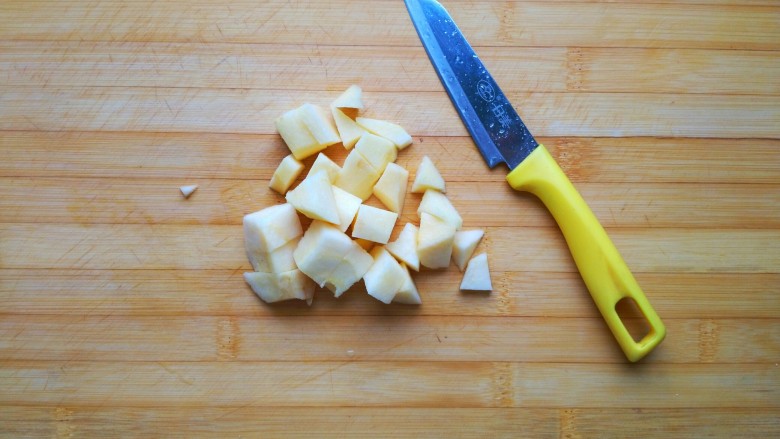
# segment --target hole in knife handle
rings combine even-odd
[[[629,297],[624,297],[616,303],[615,310],[622,323],[635,342],[639,343],[646,335],[650,333],[651,328],[645,316],[633,298]]]

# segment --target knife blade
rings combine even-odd
[[[662,321],[650,304],[622,257],[591,210],[544,146],[536,141],[514,108],[474,51],[444,7],[435,0],[405,0],[411,19],[434,68],[458,113],[490,169],[503,162],[510,168],[506,179],[513,189],[528,192],[540,198],[560,227],[579,271],[596,305],[628,360],[634,362],[644,357],[665,338],[666,330]],[[632,301],[647,323],[648,331],[639,341],[635,340],[616,309],[626,300]]]

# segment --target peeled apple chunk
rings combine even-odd
[[[351,85],[338,97],[331,103],[331,107],[341,109],[343,108],[360,109],[364,108],[362,101],[362,90],[360,86],[356,85]]]
[[[373,167],[377,174],[382,174],[388,164],[395,161],[397,157],[397,150],[391,142],[381,137],[366,132],[355,145],[355,150],[363,156],[369,164]]]
[[[325,287],[332,291],[337,298],[341,296],[344,292],[361,279],[370,268],[373,263],[373,259],[369,253],[356,243],[345,256],[336,268],[328,277]]]
[[[420,263],[419,257],[417,251],[418,231],[418,227],[411,223],[407,223],[404,227],[395,241],[389,243],[385,246],[386,250],[409,267],[415,271],[419,271]]]
[[[358,210],[352,233],[353,238],[360,238],[382,244],[387,244],[398,216],[396,213],[366,205],[361,205]]]
[[[404,271],[400,264],[382,247],[377,247],[370,252],[373,259],[373,263],[370,268],[365,274],[363,278],[368,294],[385,304],[389,304],[403,285],[405,280]]]
[[[329,288],[337,297],[362,278],[369,268],[372,262],[371,257],[363,248],[334,226],[320,221],[314,221],[304,235],[294,253],[294,259],[299,269],[320,286]]]
[[[358,211],[362,203],[361,199],[340,188],[333,186],[332,188],[335,201],[339,216],[339,224],[337,225],[340,231],[345,232],[353,222]]]
[[[412,187],[411,192],[416,193],[422,193],[430,189],[436,190],[443,193],[445,192],[445,181],[431,160],[428,156],[424,156],[420,164],[417,169]]]
[[[336,228],[336,226],[319,221],[313,221],[303,236],[294,252],[294,259],[299,269],[316,282],[322,288],[329,281],[329,276],[337,267],[345,256],[352,248],[354,243],[348,236]]]
[[[404,280],[400,288],[393,299],[393,302],[407,304],[418,305],[422,303],[419,293],[407,268],[403,263],[401,265],[404,271]]]
[[[401,150],[412,144],[412,137],[406,132],[404,128],[399,125],[387,121],[361,117],[356,117],[356,123],[372,133],[387,139],[390,141],[400,150]]]
[[[488,291],[492,291],[492,286],[488,264],[487,253],[481,253],[470,260],[463,277],[460,287],[461,290]]]
[[[462,218],[446,196],[438,191],[429,189],[424,194],[417,211],[419,215],[425,212],[437,217],[451,225],[458,231],[462,225]]]
[[[277,273],[248,272],[244,273],[244,278],[247,283],[258,296],[266,303],[272,303],[286,300],[295,299],[307,300],[310,305],[314,295],[315,287],[315,283],[299,270],[295,269],[287,272]]]
[[[323,153],[319,153],[316,159],[312,165],[309,171],[309,175],[312,175],[320,171],[324,171],[327,173],[329,180],[333,183],[338,175],[341,168],[326,155]]]
[[[306,127],[320,145],[326,147],[341,141],[337,128],[329,113],[323,107],[307,103],[301,107],[301,119]]]
[[[367,131],[360,126],[341,109],[334,107],[332,109],[332,114],[343,145],[349,151]]]
[[[276,119],[275,123],[277,130],[293,155],[298,160],[302,160],[326,148],[328,146],[319,143],[306,126],[302,118],[302,106],[285,113]]]
[[[257,259],[262,257],[283,246],[303,234],[301,224],[294,207],[290,203],[272,206],[244,216],[243,221],[243,227],[245,239],[245,244],[248,256],[253,266],[257,266]]]
[[[379,180],[380,175],[373,167],[360,153],[353,149],[348,155],[338,175],[334,184],[338,187],[360,198],[364,201],[370,197],[373,191],[373,186]]]
[[[302,172],[305,166],[292,155],[288,155],[282,160],[272,176],[269,187],[280,194],[284,195]]]
[[[262,253],[248,256],[255,271],[269,273],[280,273],[296,269],[297,268],[293,256],[294,251],[298,244],[300,237],[297,237],[280,247],[268,253]]]
[[[449,266],[456,229],[446,222],[430,214],[423,212],[421,215],[421,220],[418,235],[417,252],[420,260],[420,264],[429,268],[445,268]]]
[[[297,210],[307,217],[316,220],[320,220],[335,224],[340,224],[340,218],[330,181],[325,171],[319,171],[313,175],[309,175],[294,189],[288,192],[286,196],[287,201]]]
[[[480,230],[470,230],[466,231],[460,231],[456,232],[453,245],[452,259],[461,271],[465,269],[468,261],[471,256],[484,235],[484,231]]]
[[[400,215],[405,199],[409,173],[402,167],[394,163],[389,163],[384,172],[373,188],[374,195],[390,210]]]

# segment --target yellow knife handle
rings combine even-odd
[[[601,225],[583,199],[545,147],[541,144],[508,175],[507,180],[513,189],[528,192],[540,198],[556,220],[567,242],[574,260],[592,297],[614,336],[628,359],[634,363],[646,355],[665,338],[666,331],[664,325],[652,307],[619,253]],[[623,298],[632,298],[649,325],[649,332],[637,343],[630,334],[617,312],[616,306]]]

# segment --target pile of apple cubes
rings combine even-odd
[[[395,242],[388,242],[404,203],[409,175],[408,171],[395,163],[398,152],[412,143],[412,138],[402,127],[389,122],[356,116],[363,107],[361,88],[352,85],[331,104],[331,115],[321,107],[307,103],[284,114],[276,120],[277,129],[291,151],[281,162],[272,177],[269,187],[286,196],[287,203],[273,206],[245,216],[243,222],[247,255],[255,271],[244,273],[245,280],[262,300],[269,303],[291,299],[312,301],[316,285],[327,288],[338,297],[362,278],[369,295],[385,303],[421,304],[421,299],[408,269],[419,271],[421,266],[434,269],[448,267],[451,258],[462,271],[467,268],[460,288],[466,290],[492,290],[486,253],[470,258],[483,235],[483,230],[461,231],[462,218],[445,195],[445,182],[431,160],[425,156],[418,167],[411,191],[424,194],[418,209],[420,225],[406,224]],[[320,151],[340,141],[350,151],[341,168]],[[305,168],[300,160],[318,153],[317,157],[305,179],[293,191],[289,189]],[[373,193],[386,206],[386,210],[363,204]],[[297,212],[313,220],[304,234]],[[351,237],[345,233],[351,226]]]

